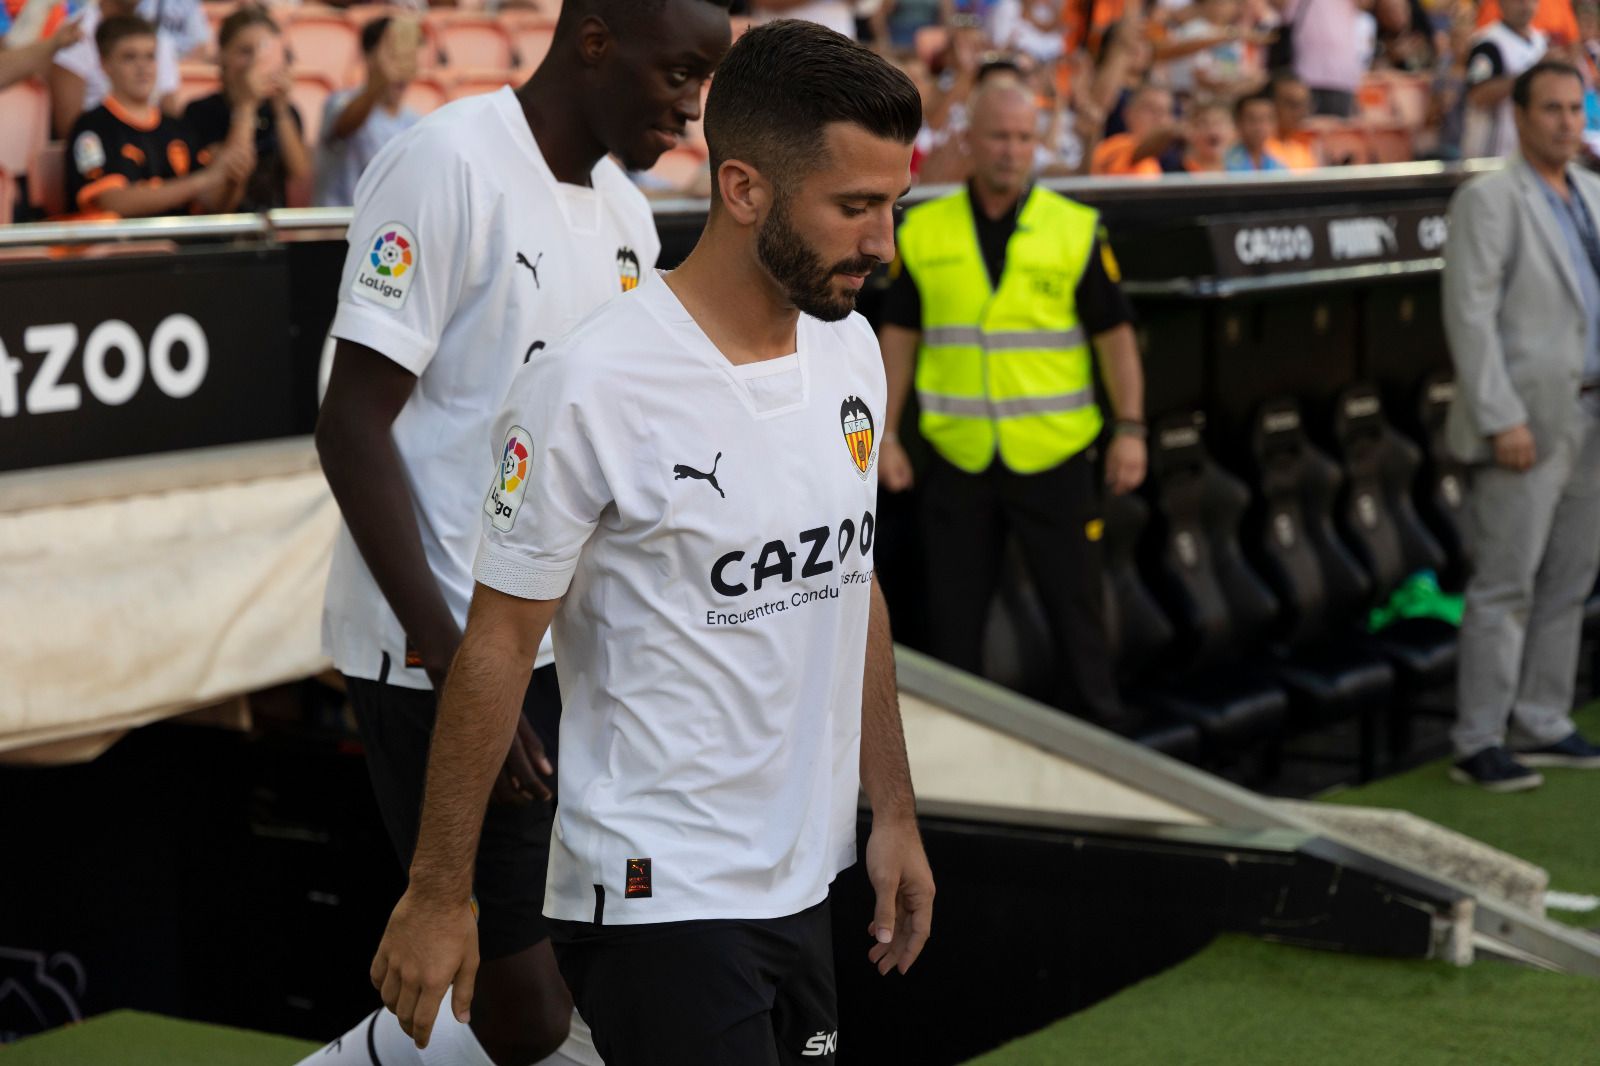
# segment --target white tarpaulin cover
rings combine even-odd
[[[308,439],[26,472],[0,477],[0,752],[119,730],[255,690],[316,674],[328,666],[319,649],[319,621],[325,581],[339,518]]]

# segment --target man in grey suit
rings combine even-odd
[[[1456,395],[1446,428],[1451,448],[1474,468],[1466,513],[1475,559],[1460,636],[1454,780],[1499,792],[1524,791],[1544,782],[1533,767],[1600,768],[1600,749],[1578,733],[1570,716],[1584,604],[1600,565],[1600,180],[1571,164],[1582,144],[1585,92],[1577,69],[1560,62],[1540,62],[1516,79],[1512,96],[1521,152],[1502,170],[1464,185],[1451,204],[1443,286],[1445,327],[1456,371]],[[1508,723],[1519,747],[1515,756],[1506,748]]]

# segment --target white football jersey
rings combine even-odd
[[[831,325],[802,315],[795,354],[736,367],[711,343],[663,280],[608,304],[514,380],[499,425],[503,463],[485,475],[484,535],[474,570],[480,583],[532,600],[564,597],[555,618],[556,659],[563,689],[559,794],[544,913],[558,919],[634,924],[707,918],[770,918],[796,913],[823,900],[836,873],[854,862],[862,690],[876,521],[876,462],[887,397],[882,359],[874,334],[858,314]]]
[[[605,300],[633,287],[654,265],[660,247],[649,205],[620,168],[607,157],[592,170],[592,188],[558,183],[543,158],[512,89],[508,88],[441,107],[384,148],[360,178],[333,335],[374,349],[419,377],[416,387],[392,427],[404,470],[371,469],[370,477],[408,477],[428,564],[459,624],[464,625],[471,594],[485,464],[494,457],[493,422],[514,372]],[[341,673],[413,688],[431,688],[397,619],[367,568],[346,526],[336,543],[324,613],[324,645]],[[554,660],[547,643],[539,664]]]

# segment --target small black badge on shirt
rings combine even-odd
[[[651,898],[652,891],[651,858],[629,858],[627,862],[625,889],[625,899],[641,898]]]

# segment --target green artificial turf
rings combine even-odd
[[[1451,782],[1447,775],[1451,760],[1445,759],[1399,775],[1325,797],[1329,802],[1405,810],[1457,831],[1547,869],[1552,890],[1600,896],[1600,836],[1596,832],[1596,812],[1600,812],[1600,770],[1542,770],[1545,786],[1526,793],[1499,795]],[[1591,738],[1600,738],[1600,705],[1589,704],[1575,716],[1579,729]],[[1600,911],[1572,912],[1551,909],[1551,918],[1586,927],[1600,927]]]
[[[1437,962],[1378,959],[1293,948],[1239,937],[1224,937],[1191,959],[1100,1004],[976,1059],[969,1066],[1188,1066],[1262,1064],[1304,1066],[1520,1066],[1600,1062],[1600,982],[1482,961],[1464,969]]]
[[[4,1066],[292,1066],[321,1045],[291,1038],[122,1010],[115,1011],[0,1048],[0,1063]]]

